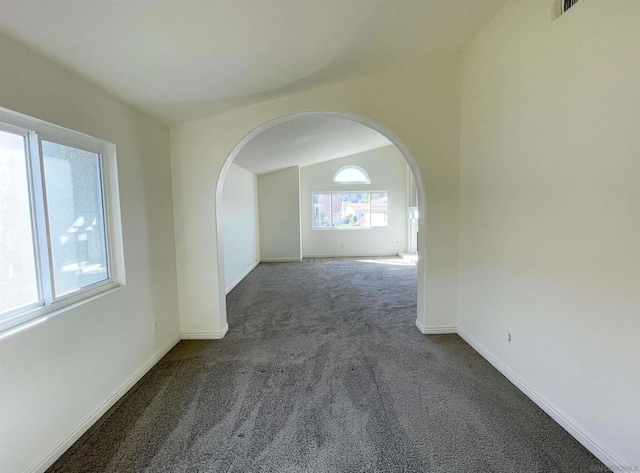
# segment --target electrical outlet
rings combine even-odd
[[[156,321],[155,321],[151,323],[153,324],[152,325],[153,333],[157,333],[158,329],[158,326]]]
[[[507,340],[509,344],[510,344],[512,340],[512,336],[511,333],[508,332],[507,335]]]
[[[340,246],[342,249],[345,247],[345,244],[342,242],[341,241]]]

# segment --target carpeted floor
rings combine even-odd
[[[396,259],[315,259],[300,263],[260,264],[228,297],[229,334],[220,341],[182,341],[51,468],[52,472],[449,472],[573,472],[608,471],[596,459],[456,335],[423,336],[415,327],[416,295],[416,269]]]

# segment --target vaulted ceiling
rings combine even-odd
[[[498,10],[506,0],[0,0],[0,31],[96,83],[125,101],[166,123],[177,123],[303,90],[386,70],[397,66],[454,52],[461,49]]]
[[[327,117],[308,117],[294,120],[274,126],[259,134],[246,144],[233,162],[255,174],[261,174],[296,165],[305,166],[391,145],[390,141],[378,132],[366,126],[346,119]]]

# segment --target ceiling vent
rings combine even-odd
[[[561,10],[561,14],[565,13],[580,1],[578,0],[560,0]]]

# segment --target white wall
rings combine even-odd
[[[258,200],[261,261],[298,261],[302,258],[300,224],[300,169],[297,165],[287,168],[258,176]]]
[[[636,0],[583,0],[562,17],[554,20],[554,0],[510,1],[467,50],[463,61],[461,168],[460,279],[459,327],[581,432],[583,440],[608,464],[640,465],[640,225],[640,3]],[[513,335],[511,344],[507,343],[507,331]]]
[[[358,256],[391,255],[406,251],[407,236],[407,163],[401,153],[393,146],[386,147],[318,164],[300,168],[302,242],[303,256],[336,256],[349,255]],[[313,229],[312,196],[313,192],[332,191],[351,191],[360,190],[368,191],[385,190],[389,192],[389,201],[388,226],[368,229],[350,229],[346,230],[328,229]],[[335,172],[344,165],[356,165],[362,167],[370,177],[371,184],[361,185],[336,184],[333,180]]]
[[[234,164],[231,164],[224,183],[221,207],[222,217],[222,232],[224,248],[225,288],[227,293],[234,287],[253,269],[260,259],[259,250],[257,191],[257,180],[254,174]]]
[[[420,177],[426,187],[426,206],[423,210],[427,233],[420,241],[423,268],[418,275],[418,302],[426,309],[418,314],[418,319],[424,327],[455,327],[458,296],[458,225],[460,118],[460,84],[459,57],[455,55],[436,60],[311,90],[208,117],[171,128],[172,173],[181,325],[184,331],[220,332],[226,324],[223,288],[216,272],[217,263],[216,218],[211,211],[211,202],[215,201],[215,183],[230,152],[252,131],[266,122],[293,113],[317,110],[336,110],[363,116],[392,131],[410,149],[421,170]]]
[[[90,424],[91,416],[107,405],[110,397],[152,359],[176,342],[179,331],[168,129],[118,102],[105,93],[11,40],[0,35],[0,106],[115,143],[117,150],[124,250],[126,262],[126,287],[64,312],[42,323],[0,339],[0,472],[14,473],[45,466],[66,448]],[[157,323],[157,334],[152,328]]]

